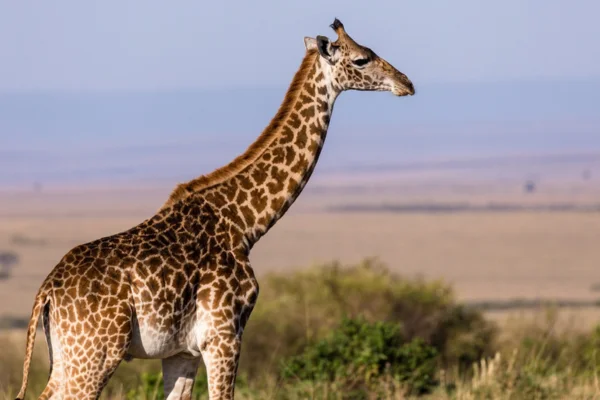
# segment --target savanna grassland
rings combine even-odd
[[[600,213],[595,209],[598,192],[554,190],[524,198],[519,188],[436,193],[424,187],[415,187],[400,196],[392,190],[309,192],[255,248],[250,256],[261,283],[261,296],[246,331],[237,399],[364,398],[397,399],[418,396],[437,399],[533,398],[600,398],[597,369],[600,364],[599,302],[600,278]],[[8,279],[0,280],[0,394],[0,398],[13,396],[20,381],[24,336],[21,328],[29,314],[33,297],[41,281],[66,251],[78,244],[126,229],[152,215],[169,189],[98,189],[90,190],[73,189],[38,193],[0,192],[0,250],[16,253],[19,258]],[[106,398],[161,398],[159,363],[137,361],[123,363],[104,394]],[[485,205],[493,204],[580,205],[558,209],[530,209],[503,211],[486,207],[449,212],[423,209],[392,212],[376,208],[346,211],[340,205],[440,204]],[[37,346],[29,397],[34,399],[44,386],[47,375],[47,357],[43,338]],[[197,393],[202,397],[206,382],[200,373]],[[408,371],[397,366],[410,365]]]

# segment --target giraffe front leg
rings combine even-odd
[[[164,385],[164,392],[166,400],[191,400],[194,383],[197,372],[200,362],[200,358],[191,358],[180,355],[176,355],[162,360],[162,365]]]
[[[209,400],[230,400],[234,398],[234,388],[241,345],[241,334],[225,334],[220,332],[211,339],[202,352],[202,357],[206,368],[208,379]]]

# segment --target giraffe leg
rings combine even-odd
[[[232,400],[234,397],[234,388],[241,345],[241,335],[237,334],[226,334],[222,332],[218,332],[207,344],[202,353],[202,357],[207,370],[208,380],[209,400]]]
[[[195,328],[196,342],[200,351],[207,371],[209,400],[232,400],[234,396],[235,383],[241,348],[243,331],[252,311],[258,295],[258,284],[247,261],[236,266],[239,270],[234,281],[233,287],[223,291],[223,285],[232,284],[222,279],[216,279],[211,291],[210,302],[201,297],[198,305],[197,324]],[[242,277],[246,275],[246,279],[239,280],[238,276]]]
[[[120,363],[124,359],[131,342],[132,329],[131,314],[130,308],[126,302],[119,303],[115,302],[116,306],[111,310],[105,310],[94,316],[95,324],[87,320],[78,321],[57,330],[62,351],[65,377],[65,383],[63,400],[87,400],[98,399],[104,387]],[[74,313],[78,310],[74,307],[66,311]]]
[[[44,390],[40,396],[38,400],[63,399],[64,382],[65,383],[64,367],[63,363],[61,359],[55,358],[52,365],[52,369],[49,380]]]
[[[64,387],[64,368],[62,352],[58,338],[56,334],[56,328],[51,326],[48,310],[48,308],[45,308],[43,316],[43,326],[46,340],[49,352],[50,368],[50,378],[44,390],[38,400],[43,400],[55,398],[59,399],[62,398],[62,390]]]
[[[180,355],[176,355],[162,360],[162,365],[164,385],[164,393],[167,400],[191,400],[194,383],[197,372],[200,362],[200,358],[194,358],[184,357]]]
[[[85,350],[85,355],[81,350],[77,355],[77,360],[67,358],[65,361],[65,368],[66,382],[64,392],[63,400],[95,400],[99,398],[102,391],[110,378],[122,360],[124,355],[114,351],[114,349],[108,349],[103,345],[98,349],[93,348]]]

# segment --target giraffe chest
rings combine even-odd
[[[211,318],[211,314],[203,310],[199,310],[194,317],[189,317],[184,321],[174,324],[168,330],[157,329],[157,325],[152,325],[149,319],[141,319],[135,316],[133,322],[132,340],[127,353],[131,357],[145,359],[163,359],[175,355],[187,355],[191,357],[199,357],[202,349],[210,338],[214,334],[215,324]]]
[[[140,321],[135,319],[132,335],[132,341],[127,353],[132,357],[146,359],[166,358],[176,354],[187,353],[191,353],[191,355],[197,356],[196,352],[189,348],[196,348],[195,343],[189,343],[195,341],[193,333],[186,329],[172,329],[167,331],[155,329],[157,327]]]
[[[133,290],[132,297],[134,302],[135,312],[134,316],[132,342],[129,353],[136,358],[163,358],[186,351],[194,337],[192,330],[195,320],[194,312],[195,308],[193,301],[186,301],[179,295],[164,288],[149,293],[147,287],[143,291]]]

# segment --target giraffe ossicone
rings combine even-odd
[[[42,314],[52,373],[40,399],[96,399],[123,358],[162,359],[166,399],[190,399],[195,376],[202,360],[206,366],[210,399],[232,399],[244,327],[257,300],[259,287],[248,258],[252,246],[281,218],[301,192],[311,175],[324,143],[335,100],[344,90],[389,91],[398,96],[415,94],[410,80],[369,48],[359,45],[347,33],[338,19],[332,25],[339,38],[334,42],[323,36],[305,39],[306,53],[274,118],[244,153],[222,168],[178,186],[155,215],[129,230],[75,247],[65,255],[43,282],[36,296],[28,329],[23,382],[18,398],[24,398],[38,320]]]

